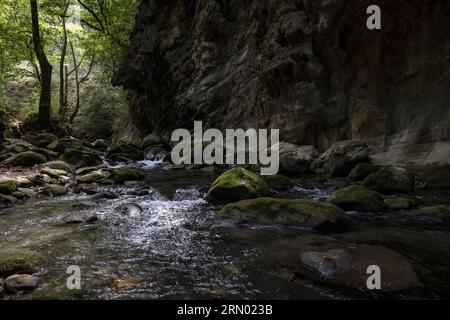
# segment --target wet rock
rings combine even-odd
[[[7,208],[8,208],[14,205],[18,202],[16,198],[10,195],[6,195],[0,194],[0,209]]]
[[[108,160],[110,160],[117,163],[128,163],[134,161],[125,154],[113,154],[108,157]]]
[[[382,246],[364,245],[358,245],[345,248],[332,249],[325,251],[315,251],[305,252],[300,255],[300,262],[315,272],[322,277],[338,285],[348,286],[359,290],[368,291],[367,284],[368,275],[367,268],[374,265],[379,266],[381,270],[381,291],[388,292],[395,292],[410,289],[421,285],[411,263],[409,260],[400,254],[388,248]]]
[[[23,249],[8,249],[0,248],[0,277],[8,276],[15,273],[33,273],[37,271],[42,264],[43,260],[41,256],[34,252],[29,250]]]
[[[45,187],[43,191],[41,193],[48,196],[57,197],[65,195],[69,192],[68,191],[66,187],[59,185],[50,185],[46,187]]]
[[[123,204],[115,208],[113,212],[116,213],[123,215],[138,215],[142,213],[143,211],[142,207],[139,206],[139,205],[132,203],[125,203],[127,204]]]
[[[73,138],[74,137],[66,137],[53,142],[47,146],[47,148],[56,152],[61,153],[65,152],[65,150],[70,148],[73,149],[80,149],[84,146],[81,140]]]
[[[347,211],[355,211],[372,212],[385,211],[387,207],[384,201],[384,197],[380,194],[365,187],[360,185],[352,185],[337,191],[331,195],[327,202],[331,203]]]
[[[31,198],[37,195],[37,194],[33,189],[29,188],[17,188],[18,192],[20,192],[24,194],[28,197]]]
[[[149,160],[156,161],[165,161],[169,158],[170,154],[169,152],[164,145],[152,145],[154,146],[150,146],[145,149],[145,158]]]
[[[107,199],[114,199],[118,198],[118,195],[116,193],[112,192],[101,192],[93,197],[94,200]]]
[[[381,169],[381,166],[373,165],[369,163],[359,163],[353,168],[348,177],[349,178],[356,181],[361,181],[363,180],[372,173],[373,173]]]
[[[420,167],[415,167],[411,168],[414,173],[417,173],[419,181],[423,184],[424,188],[434,190],[450,190],[450,164],[445,165],[431,165]]]
[[[92,147],[97,150],[104,152],[106,152],[108,148],[108,146],[105,141],[106,140],[100,139],[98,139],[92,143]]]
[[[415,188],[415,176],[409,171],[403,168],[394,166],[387,166],[389,167],[384,167],[378,171],[371,174],[363,181],[364,186],[370,189],[383,193],[387,194],[398,193],[404,193],[413,192]]]
[[[79,213],[77,214],[73,214],[66,217],[63,220],[65,224],[89,224],[94,223],[98,221],[98,216],[94,213]]]
[[[163,138],[159,136],[154,134],[150,134],[143,139],[141,146],[144,150],[145,149],[150,146],[155,145],[165,145],[167,141]]]
[[[27,178],[33,186],[41,186],[47,183],[51,182],[50,176],[39,174],[38,175],[28,176]]]
[[[59,160],[58,161],[54,161],[48,162],[42,165],[43,168],[48,168],[52,169],[65,171],[68,172],[72,172],[72,166],[67,163],[63,161]]]
[[[435,205],[437,206],[433,206],[423,207],[417,210],[421,213],[439,217],[444,221],[446,222],[450,222],[450,206],[448,205]]]
[[[32,186],[32,184],[30,180],[26,178],[17,178],[16,183],[17,181],[17,186],[21,188],[28,188]]]
[[[49,133],[41,133],[36,136],[31,140],[32,144],[39,148],[44,148],[46,147],[55,141],[59,139],[58,138],[56,135]]]
[[[81,176],[77,177],[77,181],[80,183],[93,183],[108,177],[109,174],[101,170],[97,170]]]
[[[415,201],[409,198],[401,197],[385,197],[384,202],[390,210],[408,210],[412,208],[416,205]]]
[[[47,158],[44,156],[38,153],[30,151],[25,151],[27,152],[20,153],[16,155],[11,158],[4,161],[3,164],[11,166],[19,166],[28,167],[47,162]]]
[[[208,201],[217,204],[224,204],[241,200],[255,198],[270,195],[270,188],[266,182],[258,175],[240,167],[236,167],[224,173],[215,180],[207,194]]]
[[[30,151],[38,153],[44,156],[48,159],[54,159],[58,158],[59,154],[59,153],[45,149],[41,148],[34,148],[30,150]]]
[[[40,170],[40,173],[43,174],[50,176],[52,178],[56,179],[60,177],[60,176],[67,175],[67,171],[56,169],[52,169],[47,167]]]
[[[74,192],[75,193],[77,194],[84,193],[88,195],[94,195],[98,193],[98,190],[96,186],[92,185],[84,184],[80,184],[75,187]]]
[[[294,176],[302,174],[307,173],[310,171],[311,167],[311,161],[304,160],[302,159],[286,158],[282,158],[279,163],[280,167],[279,168],[279,172],[284,175],[290,176]]]
[[[24,199],[28,198],[28,195],[25,193],[19,191],[15,191],[10,195],[20,200],[24,200]]]
[[[342,141],[335,144],[330,148],[315,161],[313,165],[316,172],[335,177],[346,177],[357,164],[363,162],[370,162],[369,149],[366,143],[356,140],[350,140],[348,141]]]
[[[129,168],[125,167],[117,170],[112,173],[109,177],[110,180],[114,181],[115,184],[122,184],[127,181],[139,181],[144,179],[144,174],[141,170],[134,168]]]
[[[6,292],[10,293],[27,292],[32,291],[38,288],[41,283],[41,279],[35,276],[30,275],[26,274],[16,274],[9,277],[5,280],[4,289],[5,287]]]
[[[70,148],[65,150],[63,156],[62,154],[61,160],[65,161],[71,165],[76,169],[101,165],[103,162],[101,158],[99,157],[97,153],[93,152],[93,150],[85,148],[81,149],[74,149]]]
[[[17,182],[14,180],[4,180],[0,181],[0,194],[9,195],[11,195],[17,188]]]
[[[271,189],[278,191],[284,191],[289,190],[289,189],[292,185],[292,183],[289,178],[286,177],[281,175],[273,175],[269,176],[261,176],[262,179],[268,184]]]
[[[126,157],[132,160],[136,161],[143,160],[144,158],[144,154],[141,149],[140,149],[136,146],[132,144],[127,142],[122,141],[112,146],[107,154],[107,158],[112,160],[111,156],[116,155],[126,155]]]
[[[75,171],[75,174],[80,176],[85,175],[94,171],[97,171],[108,167],[106,166],[108,165],[102,164],[101,165],[90,167],[81,168]]]
[[[267,198],[258,198],[256,199],[244,200],[234,203],[229,204],[220,210],[219,215],[223,217],[236,219],[241,222],[275,223],[285,225],[294,225],[322,231],[340,231],[346,229],[350,226],[348,219],[343,211],[337,207],[331,204],[322,202],[315,202],[308,200],[299,200]]]
[[[73,209],[81,211],[95,209],[93,208],[97,207],[97,203],[92,201],[85,201],[87,202],[82,202],[72,205],[72,207]]]

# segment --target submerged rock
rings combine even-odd
[[[385,211],[387,207],[384,201],[384,197],[380,194],[365,187],[360,185],[352,185],[334,192],[327,201],[336,205],[344,210],[349,211],[357,211],[370,212]]]
[[[415,189],[415,176],[409,171],[403,168],[394,166],[387,166],[389,167],[384,167],[378,171],[371,174],[363,181],[364,186],[368,188],[379,192],[388,194],[395,193],[404,193],[413,192]]]
[[[12,293],[25,292],[32,291],[39,287],[41,283],[41,279],[35,276],[26,274],[16,274],[9,277],[5,280],[4,287],[7,293]]]
[[[229,204],[220,210],[219,215],[223,217],[236,219],[241,222],[274,223],[284,225],[294,225],[322,231],[339,231],[345,229],[349,226],[349,221],[344,212],[340,209],[332,204],[321,202],[315,202],[308,200],[299,200],[267,198],[258,198],[256,199],[244,200],[234,203]]]
[[[8,249],[0,248],[0,277],[8,276],[12,274],[21,272],[26,273],[32,273],[36,272],[38,268],[42,265],[43,261],[42,257],[36,253],[32,251],[24,249]]]
[[[114,181],[115,184],[122,184],[127,181],[138,181],[143,180],[145,176],[144,175],[143,171],[135,168],[130,168],[124,167],[126,168],[121,168],[113,172],[108,178],[110,180]]]
[[[138,215],[142,213],[143,212],[143,208],[136,204],[132,203],[127,203],[119,206],[114,209],[114,213],[118,213],[122,215]]]
[[[255,198],[270,195],[270,188],[266,182],[258,175],[240,167],[236,167],[224,173],[215,180],[212,185],[207,194],[208,201],[218,204],[224,204],[241,200]]]
[[[18,201],[15,197],[10,195],[6,195],[0,194],[0,209],[4,208],[8,208],[16,204]]]
[[[84,193],[88,195],[94,195],[98,193],[98,190],[96,186],[94,185],[84,184],[80,184],[75,187],[74,192],[76,194]]]
[[[3,164],[13,166],[19,166],[28,167],[47,162],[47,158],[44,156],[38,153],[31,151],[27,151],[18,154],[4,161]]]
[[[63,220],[65,224],[89,224],[98,221],[98,216],[94,213],[79,213],[77,214],[73,214],[66,217]]]

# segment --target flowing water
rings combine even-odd
[[[46,264],[39,274],[43,281],[43,287],[27,295],[7,296],[11,299],[160,299],[213,298],[238,299],[329,299],[366,298],[367,294],[326,285],[304,277],[296,277],[270,254],[279,250],[277,243],[308,234],[307,230],[256,225],[238,225],[217,219],[217,208],[204,201],[207,186],[214,180],[216,174],[199,171],[164,171],[158,164],[146,162],[137,164],[147,170],[144,184],[119,187],[103,187],[102,192],[114,192],[118,197],[113,200],[105,199],[94,201],[90,195],[72,195],[60,198],[37,198],[0,212],[0,240],[2,247],[23,247],[37,251],[45,258]],[[416,268],[423,287],[396,297],[405,298],[413,297],[436,298],[450,297],[450,236],[447,225],[420,216],[403,214],[365,215],[349,213],[358,226],[356,231],[330,236],[353,243],[383,244],[399,252],[416,262]],[[91,225],[63,225],[63,217],[80,210],[73,206],[81,203],[93,206],[86,211],[98,213],[99,221]],[[333,188],[307,185],[298,180],[298,185],[281,197],[305,197],[316,200],[323,200]],[[81,267],[82,290],[68,290],[66,286],[66,270],[71,264]],[[134,210],[125,215],[114,210],[120,204],[138,204],[144,211]]]

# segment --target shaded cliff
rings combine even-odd
[[[114,81],[129,91],[130,117],[122,135],[133,125],[142,136],[152,133],[168,137],[175,128],[192,128],[194,120],[204,120],[205,127],[228,128],[280,128],[282,140],[301,145],[313,145],[322,150],[339,140],[362,139],[368,143],[377,160],[384,162],[402,162],[414,160],[421,162],[449,161],[450,152],[450,2],[427,0],[366,1],[362,0],[244,0],[174,0],[170,1],[142,0],[129,52]],[[369,4],[378,4],[382,9],[382,31],[371,31],[366,28],[366,9]]]

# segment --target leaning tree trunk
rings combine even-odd
[[[30,0],[32,24],[32,34],[33,42],[37,57],[39,62],[41,74],[41,90],[39,104],[39,111],[38,115],[39,121],[39,125],[41,130],[53,131],[51,120],[51,89],[52,67],[47,58],[42,45],[40,34],[38,9],[36,0]]]

